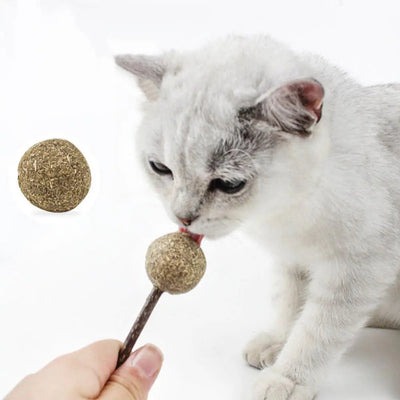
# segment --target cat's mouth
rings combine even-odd
[[[201,242],[204,237],[204,235],[198,234],[193,233],[188,230],[187,228],[179,227],[179,231],[185,233],[189,234],[192,238],[194,240],[200,245],[201,245]]]

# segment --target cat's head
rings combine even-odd
[[[171,52],[158,56],[128,55],[116,56],[116,63],[137,76],[138,84],[148,99],[143,107],[144,115],[137,136],[137,145],[142,162],[153,185],[160,196],[171,219],[181,227],[187,227],[192,232],[214,238],[227,234],[254,213],[267,213],[301,191],[301,183],[295,183],[300,168],[293,159],[302,157],[299,152],[309,152],[306,142],[321,117],[323,89],[320,83],[312,79],[286,80],[300,64],[292,53],[274,42],[269,41],[264,44],[266,54],[260,54],[260,48],[240,39],[225,42],[215,43],[196,52],[182,54]],[[293,185],[298,186],[293,194]]]

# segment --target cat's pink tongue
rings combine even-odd
[[[194,240],[200,245],[201,245],[201,242],[205,235],[195,234],[191,232],[186,228],[179,227],[179,231],[185,233],[189,234],[192,238]]]

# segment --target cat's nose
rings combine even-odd
[[[185,227],[186,226],[190,226],[192,221],[193,220],[180,218],[179,219]]]
[[[185,226],[190,226],[193,221],[198,217],[196,216],[197,217],[186,218],[182,218],[178,216],[178,218],[182,223]]]

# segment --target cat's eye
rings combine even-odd
[[[155,161],[149,161],[150,166],[154,172],[160,175],[171,175],[172,177],[172,171],[167,167],[163,164]]]
[[[242,180],[233,180],[231,181],[219,179],[215,179],[211,181],[209,188],[210,191],[218,190],[220,191],[228,194],[232,194],[237,193],[243,189],[246,184],[246,181]]]

